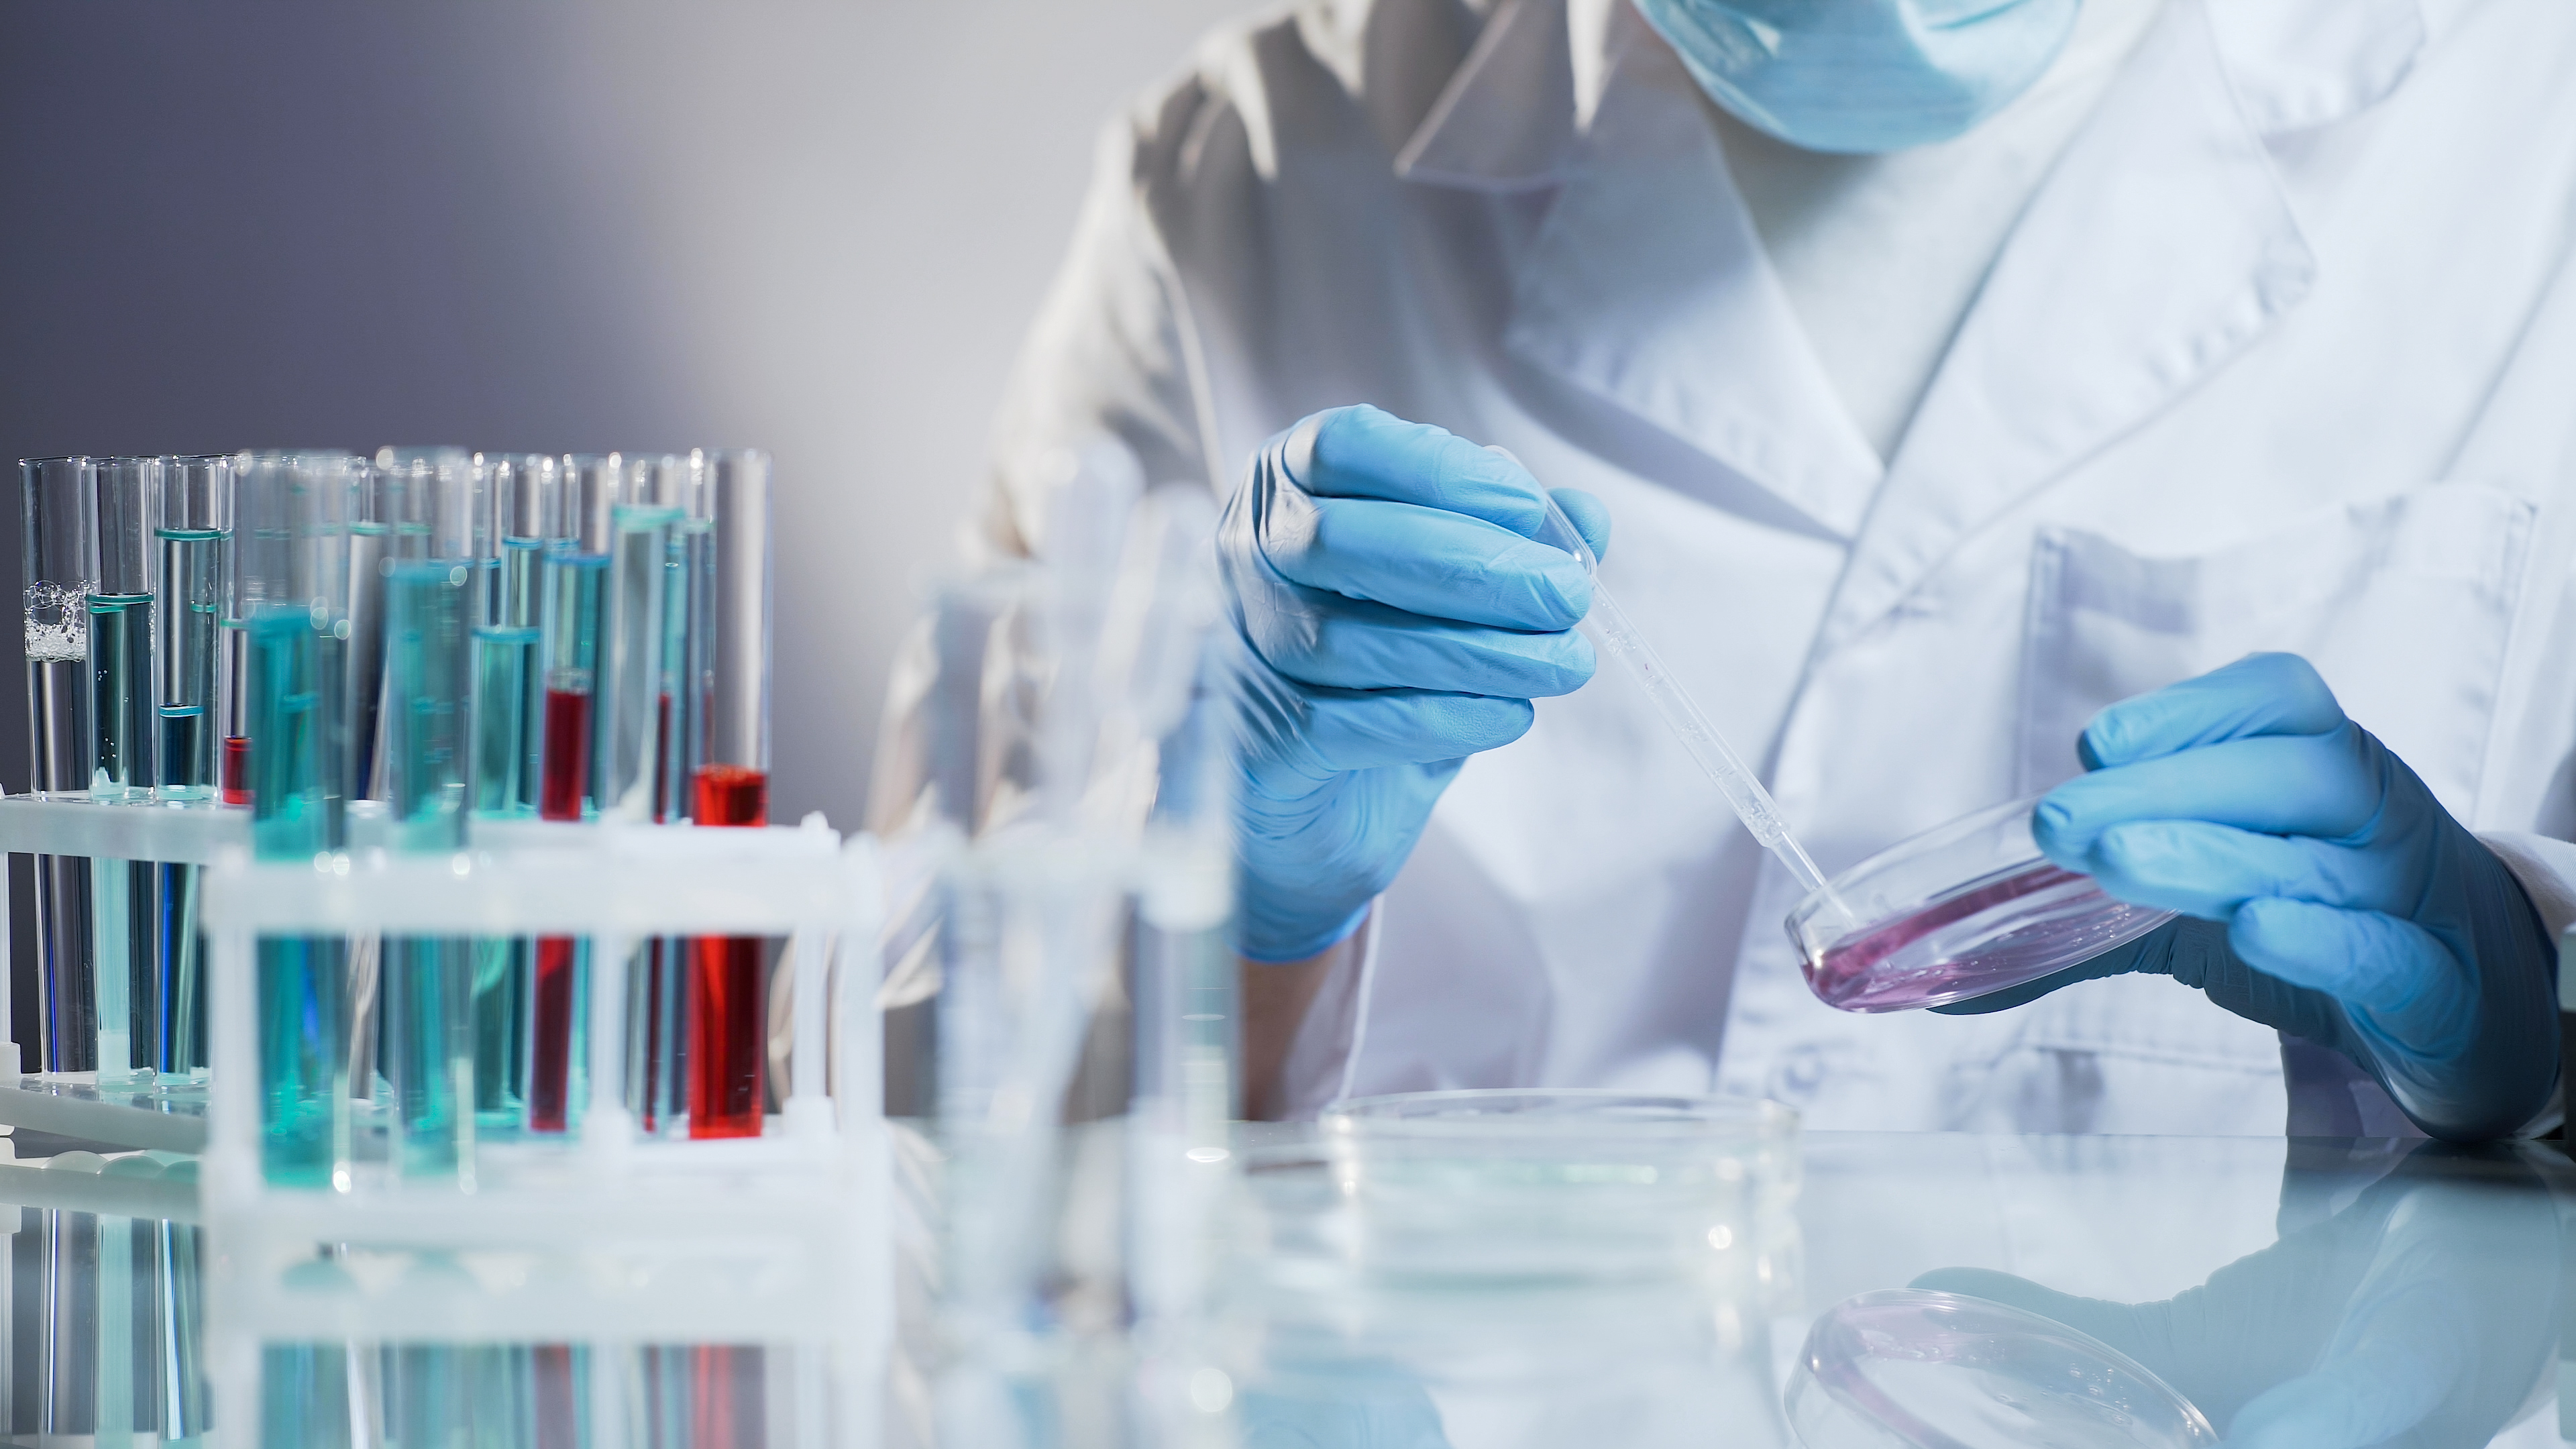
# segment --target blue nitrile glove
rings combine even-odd
[[[1543,522],[1546,495],[1514,459],[1364,405],[1317,413],[1262,448],[1221,520],[1217,542],[1232,618],[1248,650],[1239,830],[1243,882],[1237,948],[1252,961],[1302,961],[1348,936],[1409,855],[1437,798],[1469,755],[1517,740],[1534,719],[1530,699],[1569,693],[1591,677],[1594,653],[1573,627],[1590,607],[1590,581],[1571,554],[1531,540]],[[1599,553],[1607,541],[1607,515],[1590,495],[1558,489],[1559,504]]]
[[[2522,889],[2497,857],[2453,819],[2405,763],[2347,718],[2316,671],[2296,655],[2257,654],[2209,674],[2107,708],[2086,727],[2079,752],[2090,773],[2060,786],[2037,805],[2033,830],[2044,853],[2061,867],[2093,875],[2112,896],[2197,917],[2041,981],[1939,1010],[1971,1014],[2019,1004],[2074,981],[2132,972],[2170,974],[2240,1015],[2339,1049],[2376,1078],[2412,1120],[2433,1136],[2466,1141],[2508,1135],[2543,1110],[2559,1070],[2552,942]]]

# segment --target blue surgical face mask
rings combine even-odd
[[[1700,85],[1722,106],[1747,123],[1795,146],[1825,153],[1883,153],[1958,137],[2026,90],[2050,65],[2071,33],[2081,0],[1636,0],[1641,12],[1675,49]]]

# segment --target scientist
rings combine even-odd
[[[1047,453],[1109,434],[1156,480],[1200,479],[1229,501],[1218,544],[1233,617],[1257,674],[1241,813],[1248,1072],[1258,1104],[1294,1115],[1342,1094],[1541,1083],[1776,1097],[1828,1128],[2227,1133],[2512,1133],[2554,1110],[2553,938],[2575,915],[2576,773],[2575,457],[2576,7],[2534,0],[1307,0],[1222,32],[1111,134],[1073,251],[1018,368],[980,537],[997,552],[1045,552]],[[2052,858],[2185,919],[2065,977],[1944,1014],[1840,1015],[1811,997],[1780,925],[1795,896],[1626,682],[1573,633],[1590,588],[1568,555],[1534,544],[1545,484],[1596,542],[1633,618],[1767,780],[1827,872],[1969,810],[2048,789],[2034,823]]]

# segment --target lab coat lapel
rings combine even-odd
[[[1839,535],[1856,531],[1881,476],[1881,463],[1844,408],[1806,340],[1731,180],[1700,94],[1671,51],[1623,6],[1610,37],[1611,70],[1534,245],[1518,272],[1505,346],[1523,361],[1621,407],[1709,455]],[[1467,96],[1445,112],[1465,114]],[[1544,151],[1525,138],[1523,152]]]
[[[2308,295],[2316,267],[2258,133],[2234,89],[2201,0],[2174,0],[2063,156],[2006,243],[1898,450],[1827,617],[1821,649],[1844,643],[1895,606],[1979,526],[2157,412],[2237,355]]]

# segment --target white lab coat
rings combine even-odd
[[[1862,439],[1807,346],[1734,190],[1703,103],[1675,58],[1621,0],[1313,0],[1213,37],[1190,70],[1112,130],[1068,266],[1036,328],[1001,419],[999,481],[978,528],[989,548],[1041,548],[1043,451],[1108,428],[1156,477],[1232,489],[1261,441],[1312,410],[1362,400],[1511,450],[1543,480],[1599,494],[1616,522],[1605,579],[1771,788],[1828,873],[1926,827],[2074,774],[2074,737],[2094,709],[2264,648],[2300,651],[2453,810],[2502,846],[2556,927],[2575,917],[2564,845],[2576,822],[2576,617],[2569,590],[2576,397],[2576,8],[2551,0],[2171,0],[2018,221],[1888,467]],[[1793,893],[1613,668],[1578,694],[1542,704],[1529,737],[1469,763],[1377,915],[1371,947],[1326,987],[1290,1058],[1293,1099],[1449,1086],[1577,1084],[1778,1096],[1826,1128],[2278,1133],[2286,1111],[2280,1043],[2165,979],[2099,981],[1987,1018],[1840,1015],[1809,995],[1780,926]]]

